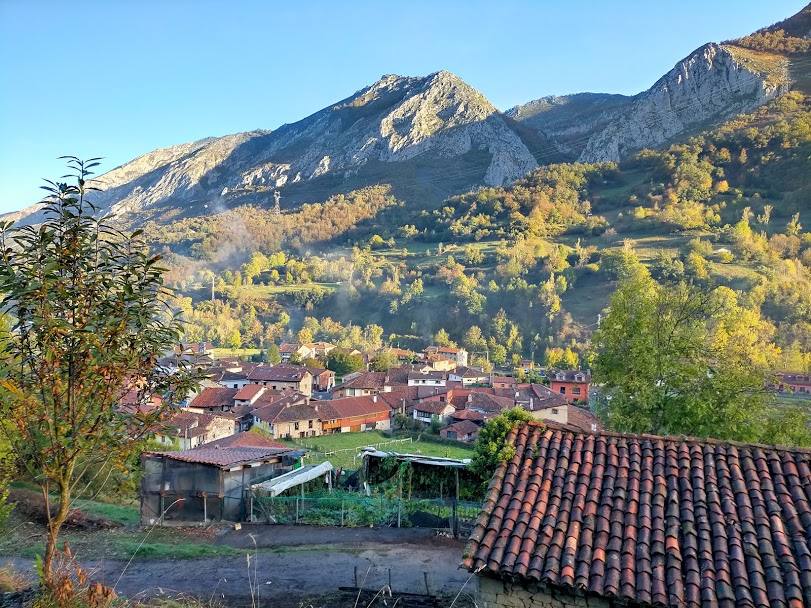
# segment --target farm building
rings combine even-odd
[[[262,482],[288,472],[297,465],[304,452],[283,447],[257,447],[253,445],[246,447],[237,444],[232,447],[218,445],[173,452],[142,454],[141,519],[143,524],[152,524],[163,516],[164,520],[205,522],[210,520],[241,521],[247,518],[249,513],[248,495],[251,484]]]

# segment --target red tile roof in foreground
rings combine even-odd
[[[491,482],[485,502],[465,552],[464,566],[476,572],[519,582],[527,581],[638,605],[664,607],[811,606],[811,452],[686,438],[582,433],[557,426],[528,423],[511,432],[508,441],[516,446],[514,458],[500,466]]]

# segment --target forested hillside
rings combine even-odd
[[[509,187],[484,188],[446,199],[440,206],[417,211],[397,200],[385,187],[363,189],[277,216],[270,211],[248,206],[205,218],[146,227],[151,239],[178,269],[175,283],[189,297],[182,302],[193,318],[189,337],[211,339],[217,344],[262,346],[297,333],[369,347],[388,341],[407,345],[436,337],[460,342],[500,364],[513,357],[588,356],[588,342],[623,265],[636,256],[663,282],[687,281],[706,286],[725,285],[741,292],[747,306],[762,312],[782,353],[781,367],[808,368],[811,346],[811,235],[802,224],[811,212],[811,103],[805,94],[795,90],[757,110],[662,150],[644,150],[621,163],[557,164],[539,168]]]

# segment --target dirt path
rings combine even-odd
[[[379,589],[390,582],[396,592],[425,593],[425,577],[427,572],[429,591],[433,594],[454,595],[468,579],[468,573],[458,568],[463,548],[462,542],[438,537],[421,530],[366,529],[255,526],[221,533],[215,542],[246,549],[246,556],[224,557],[184,560],[146,560],[133,562],[117,583],[116,592],[130,598],[182,593],[195,595],[205,600],[218,596],[232,606],[251,603],[247,554],[253,552],[252,533],[260,548],[251,562],[251,576],[255,566],[262,605],[285,606],[309,605],[303,601],[334,593],[340,586],[353,586],[356,569],[359,583],[366,588]],[[82,564],[97,571],[96,577],[110,585],[115,585],[126,563],[109,560]],[[19,569],[32,568],[29,560],[11,559]]]

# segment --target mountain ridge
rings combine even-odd
[[[593,93],[543,97],[501,112],[483,94],[446,69],[420,77],[391,74],[302,119],[271,130],[257,130],[209,138],[153,150],[115,168],[99,177],[101,188],[96,200],[102,212],[124,216],[133,224],[207,214],[245,204],[272,206],[273,190],[280,190],[286,207],[324,200],[330,196],[377,184],[388,184],[397,198],[419,209],[438,205],[445,197],[478,187],[507,185],[543,164],[565,161],[593,162],[618,161],[644,147],[659,147],[737,114],[753,110],[789,90],[797,67],[785,54],[760,51],[745,42],[757,34],[734,41],[706,43],[682,59],[649,88],[633,96]],[[791,18],[757,32],[772,32],[782,24],[793,32],[804,31],[811,4]],[[34,206],[4,217],[33,222],[39,217]]]

